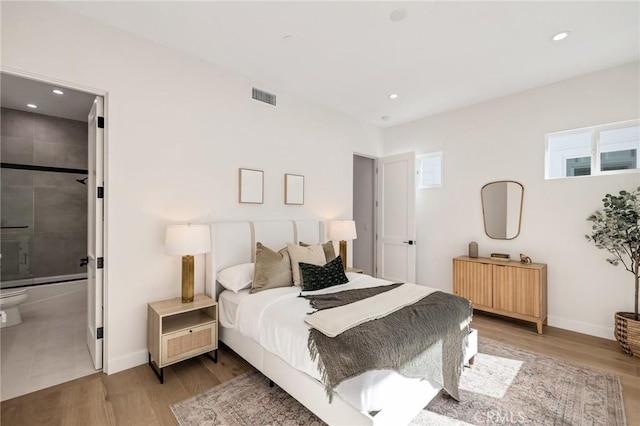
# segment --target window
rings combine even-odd
[[[442,164],[443,156],[442,152],[437,152],[416,156],[417,168],[417,173],[418,177],[417,182],[417,187],[420,189],[442,187]]]
[[[640,149],[640,120],[630,121],[555,133],[546,135],[546,156],[545,179],[619,173],[627,171],[640,169],[640,160],[638,156]]]

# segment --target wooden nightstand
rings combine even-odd
[[[163,368],[167,366],[201,354],[205,354],[217,363],[218,335],[218,320],[217,303],[206,295],[198,294],[191,303],[182,303],[180,297],[158,301],[148,304],[148,340],[149,364],[161,383],[163,383]],[[210,355],[210,351],[215,351],[215,358]]]
[[[359,268],[347,267],[345,271],[346,272],[360,273],[360,274],[364,273],[364,270]]]

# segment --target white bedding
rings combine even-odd
[[[219,297],[220,321],[223,327],[236,328],[244,335],[251,338],[269,351],[277,355],[293,367],[319,380],[319,375],[316,362],[312,362],[307,347],[309,328],[304,322],[304,317],[312,311],[308,300],[300,297],[300,287],[283,287],[251,294],[246,291],[237,294],[225,291]],[[376,411],[384,409],[387,404],[395,404],[403,399],[406,393],[425,392],[434,392],[439,386],[428,381],[406,378],[391,370],[377,370],[368,372],[342,383],[335,390],[342,398],[361,411]],[[308,294],[318,294],[390,284],[390,282],[361,274],[347,273],[349,283],[314,292]]]
[[[220,294],[218,302],[219,306],[219,317],[220,325],[227,328],[235,328],[236,322],[236,315],[239,304],[242,298],[249,294],[249,288],[244,290],[241,290],[237,293],[227,290],[224,291]]]

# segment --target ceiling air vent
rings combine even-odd
[[[252,88],[252,98],[256,100],[270,104],[275,106],[276,104],[276,95],[267,92],[254,88]]]

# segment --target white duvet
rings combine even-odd
[[[300,297],[300,287],[283,287],[246,295],[233,298],[238,307],[234,315],[228,314],[221,321],[225,326],[237,328],[243,335],[251,338],[269,351],[277,355],[293,367],[319,380],[320,376],[317,369],[317,364],[311,360],[307,346],[309,328],[304,321],[304,317],[313,311],[307,299]],[[432,392],[438,386],[428,381],[406,378],[393,371],[387,370],[375,370],[346,381],[336,387],[336,392],[345,400],[360,410],[367,411],[375,411],[383,409],[387,404],[395,404],[403,399],[403,395],[419,392]],[[322,294],[352,289],[363,288],[390,284],[390,282],[361,274],[347,273],[349,283],[305,294]],[[224,307],[224,298],[220,297],[221,313],[231,309]]]

